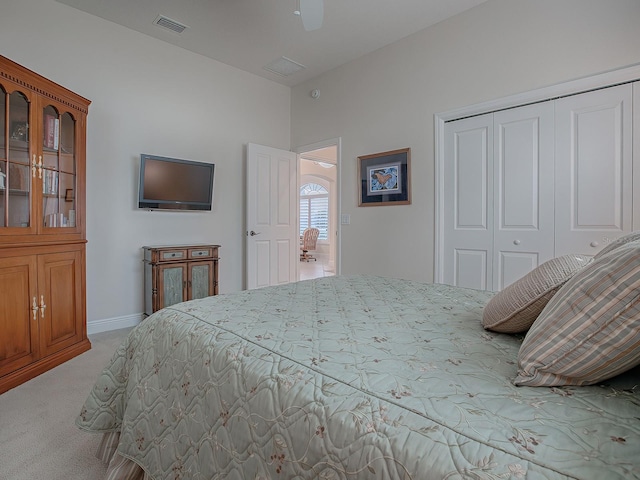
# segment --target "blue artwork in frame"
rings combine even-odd
[[[386,194],[394,192],[401,192],[401,184],[399,180],[401,179],[401,165],[396,163],[385,165],[368,167],[368,172],[367,176],[369,185],[368,192],[369,195],[375,195]]]
[[[360,191],[359,206],[400,205],[411,204],[409,175],[410,171],[410,148],[403,149],[358,157]]]

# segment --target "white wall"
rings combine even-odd
[[[87,298],[89,330],[124,319],[135,319],[142,311],[142,284],[141,245],[163,243],[214,242],[222,245],[220,268],[222,293],[241,289],[243,275],[244,145],[254,142],[286,149],[342,137],[342,212],[351,214],[351,224],[342,226],[342,272],[383,274],[430,281],[433,277],[434,189],[433,114],[640,62],[639,0],[493,0],[297,87],[290,89],[131,31],[50,0],[0,0],[0,53],[92,100],[88,118],[87,175]],[[165,213],[140,211],[135,208],[138,154],[147,153],[214,162],[218,166],[213,213]],[[411,146],[412,150],[412,206],[357,208],[356,156]],[[314,101],[308,93],[318,87],[323,94]]]
[[[143,310],[141,246],[151,244],[204,242],[221,244],[220,292],[240,291],[243,283],[244,199],[244,146],[250,141],[288,150],[290,143],[290,89],[121,27],[50,0],[2,0],[0,4],[0,54],[5,56],[91,100],[88,119],[87,172],[87,303],[89,332],[119,326],[118,322],[136,321]],[[147,212],[136,209],[139,156],[141,152],[216,163],[216,175],[213,212],[208,213]]]
[[[342,136],[342,213],[351,213],[351,224],[341,227],[342,273],[369,273],[429,281],[433,280],[434,222],[434,114],[463,106],[487,101],[640,62],[640,0],[490,0],[484,4],[296,87],[292,90],[292,146],[301,145]],[[357,156],[405,147],[412,148],[412,206],[357,208]],[[308,93],[316,87],[322,92],[318,99],[312,99]]]

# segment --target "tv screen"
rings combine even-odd
[[[142,154],[140,164],[139,200],[138,205],[141,209],[183,210],[211,210],[212,205],[215,164]]]

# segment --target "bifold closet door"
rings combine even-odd
[[[611,241],[632,230],[632,83],[567,97],[556,101],[556,256],[571,253],[593,255]]]
[[[484,290],[492,289],[493,237],[493,114],[450,122],[445,125],[445,153],[443,206],[444,210],[443,261],[443,281],[447,284]]]
[[[450,122],[445,125],[443,272],[443,280],[446,284],[485,290],[500,290],[552,257],[554,252],[554,189],[553,106],[551,102],[537,104]]]
[[[493,290],[501,290],[554,256],[554,118],[553,103],[551,101],[502,111],[494,114],[494,242],[493,267]]]

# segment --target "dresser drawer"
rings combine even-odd
[[[183,249],[174,249],[170,250],[160,250],[159,255],[158,262],[172,261],[183,260],[188,258],[187,250]]]
[[[144,253],[144,261],[150,263],[156,264],[165,263],[186,262],[196,260],[218,260],[218,245],[197,245],[149,246],[143,247]]]
[[[210,247],[201,247],[188,250],[188,259],[208,258],[212,258],[217,257],[217,249]]]

